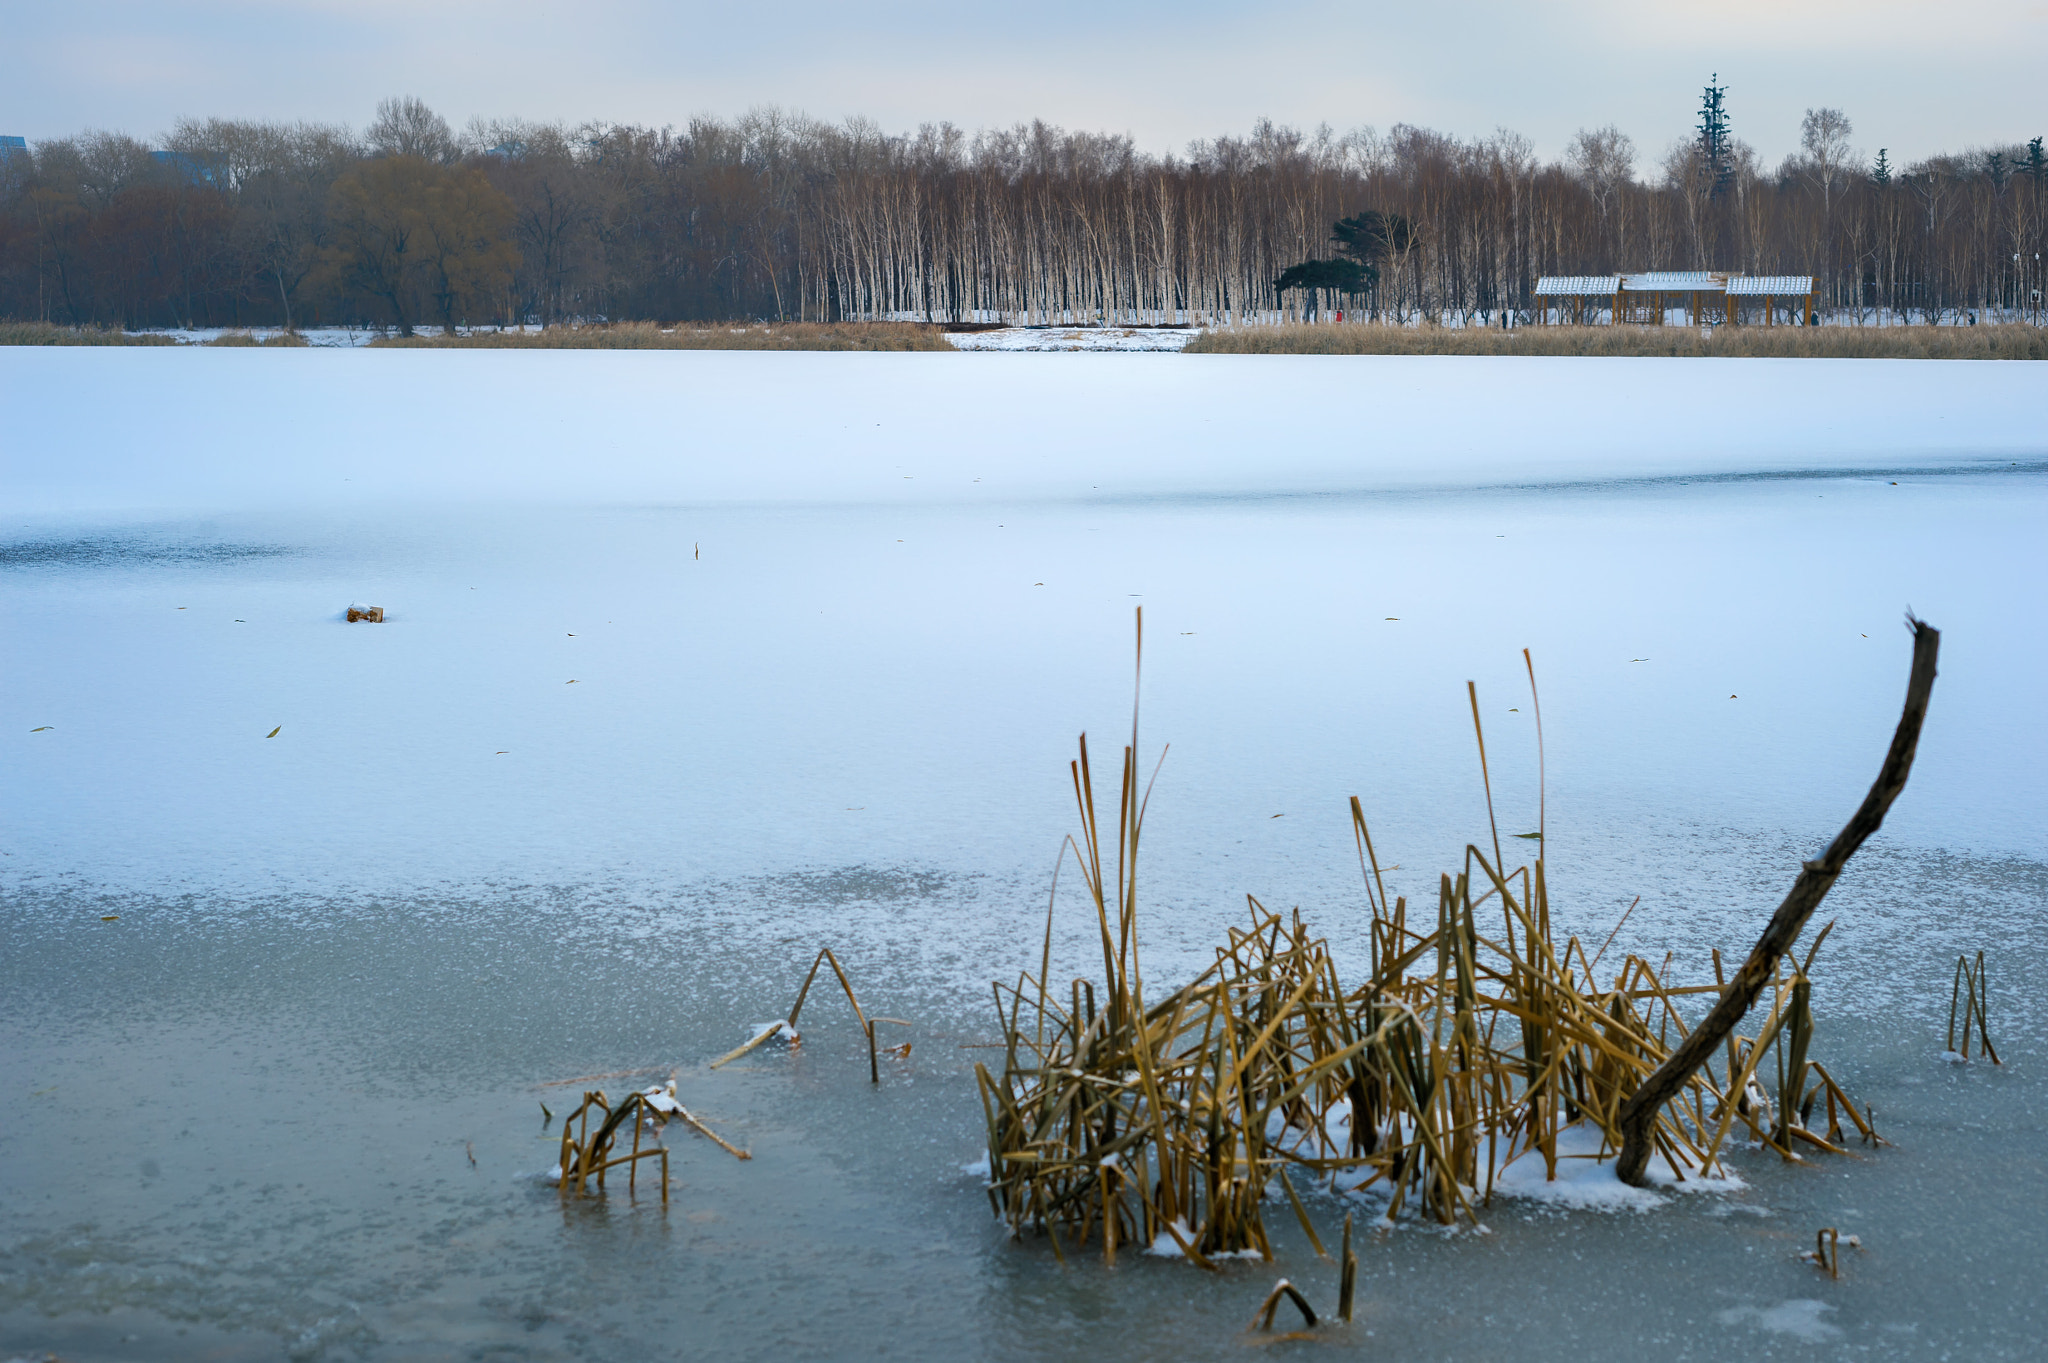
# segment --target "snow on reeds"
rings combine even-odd
[[[1717,327],[1707,332],[1685,327],[1643,327],[1531,326],[1512,330],[1374,325],[1297,324],[1209,330],[1189,342],[1183,354],[1523,355],[1655,357],[1973,359],[2048,360],[2048,329],[2027,325],[1856,327]]]
[[[1445,1225],[1471,1219],[1493,1197],[1580,1189],[1554,1199],[1600,1206],[1587,1178],[1613,1183],[1623,1206],[1652,1197],[1613,1180],[1623,1104],[1689,1034],[1682,1001],[1721,993],[1721,984],[1674,984],[1670,964],[1628,954],[1604,977],[1578,937],[1555,941],[1539,827],[1534,864],[1507,868],[1496,828],[1440,881],[1434,911],[1413,915],[1405,897],[1388,898],[1362,807],[1353,799],[1352,818],[1370,906],[1370,978],[1356,987],[1342,984],[1327,940],[1312,933],[1299,912],[1275,913],[1249,897],[1246,921],[1215,948],[1214,964],[1180,987],[1148,994],[1140,965],[1137,856],[1150,791],[1140,768],[1136,716],[1122,758],[1112,838],[1101,825],[1085,734],[1070,768],[1081,830],[1069,843],[1099,935],[1102,974],[1057,989],[1051,980],[1052,906],[1038,972],[995,987],[1006,1052],[998,1071],[976,1065],[989,1145],[988,1196],[1013,1231],[1042,1230],[1057,1252],[1094,1242],[1112,1262],[1120,1245],[1177,1253],[1204,1267],[1223,1257],[1272,1254],[1262,1212],[1275,1183],[1313,1246],[1324,1248],[1291,1174],[1379,1200],[1389,1221],[1406,1211]],[[1719,1077],[1711,1062],[1692,1074],[1652,1119],[1654,1182],[1728,1187],[1718,1161],[1738,1127],[1756,1144],[1797,1160],[1801,1150],[1841,1152],[1844,1117],[1868,1141],[1878,1137],[1830,1074],[1806,1058],[1812,1028],[1807,979],[1824,930],[1804,955],[1773,972],[1770,1014],[1752,1037],[1730,1037]],[[1762,1087],[1765,1059],[1775,1057],[1776,1101]],[[1824,1099],[1825,1135],[1807,1126]]]
[[[369,343],[376,347],[451,348],[757,350],[816,351],[953,351],[938,326],[916,323],[679,323],[667,328],[649,321],[597,325],[548,327],[542,330],[480,330],[461,335],[383,336]]]

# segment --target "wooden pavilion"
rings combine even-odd
[[[1746,276],[1714,271],[1664,271],[1595,276],[1545,276],[1535,286],[1536,320],[1544,324],[1598,325],[1603,317],[1610,324],[1665,325],[1673,310],[1684,309],[1687,325],[1741,324],[1743,303],[1761,299],[1763,325],[1774,325],[1781,313],[1803,325],[1814,325],[1819,281],[1811,276]]]

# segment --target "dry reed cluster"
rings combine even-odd
[[[209,346],[231,347],[300,348],[309,347],[309,342],[300,333],[288,331],[278,332],[265,337],[259,337],[248,331],[226,331],[204,343]]]
[[[38,321],[0,322],[0,346],[92,346],[169,345],[178,344],[174,337],[152,334],[138,334],[107,327],[73,327]]]
[[[1537,1159],[1552,1180],[1564,1159],[1609,1158],[1621,1148],[1623,1104],[1689,1034],[1680,1001],[1722,986],[1673,984],[1670,964],[1627,954],[1603,985],[1599,952],[1553,935],[1539,828],[1534,864],[1506,870],[1496,827],[1487,852],[1470,844],[1458,873],[1442,875],[1434,914],[1414,923],[1405,897],[1388,898],[1361,806],[1351,808],[1370,905],[1370,978],[1358,988],[1343,985],[1326,939],[1254,900],[1201,975],[1162,996],[1148,998],[1140,971],[1136,865],[1149,789],[1140,792],[1136,719],[1124,753],[1113,850],[1099,831],[1086,740],[1071,767],[1081,833],[1069,843],[1098,923],[1103,977],[1051,987],[1051,907],[1039,971],[995,989],[1006,1051],[999,1074],[976,1065],[989,1139],[989,1198],[1014,1231],[1043,1230],[1056,1250],[1098,1242],[1107,1260],[1131,1243],[1211,1266],[1219,1256],[1272,1254],[1261,1211],[1275,1182],[1319,1254],[1324,1246],[1289,1172],[1383,1199],[1389,1219],[1407,1210],[1445,1225],[1476,1216],[1511,1161]],[[1775,969],[1769,1015],[1751,1037],[1730,1036],[1720,1071],[1703,1065],[1655,1113],[1651,1133],[1660,1173],[1674,1182],[1711,1175],[1735,1130],[1792,1160],[1803,1150],[1842,1152],[1845,1118],[1866,1141],[1879,1138],[1835,1079],[1807,1056],[1812,1032],[1808,974],[1825,929],[1791,970]],[[1774,1056],[1775,1095],[1759,1081]],[[1826,1128],[1808,1126],[1824,1101]]]
[[[602,325],[556,326],[534,331],[476,331],[467,334],[377,338],[372,346],[422,348],[630,349],[838,351],[910,351],[949,352],[954,349],[937,326],[920,323],[853,322],[849,323],[680,323],[667,328],[653,322],[628,322]]]
[[[1683,327],[1528,327],[1510,331],[1480,328],[1407,327],[1369,324],[1298,324],[1212,329],[1193,339],[1183,353],[1211,354],[1530,355],[1563,356],[2048,360],[2048,329],[2028,325],[1856,327],[1718,327],[1707,333]]]

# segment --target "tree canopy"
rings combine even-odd
[[[1275,291],[1281,293],[1297,289],[1320,290],[1351,295],[1361,294],[1369,290],[1374,281],[1375,273],[1354,260],[1340,259],[1313,259],[1288,267],[1274,282]]]
[[[1344,255],[1376,271],[1392,257],[1406,253],[1416,246],[1416,232],[1409,220],[1401,215],[1374,210],[1366,211],[1333,223],[1333,240]]]
[[[399,154],[366,161],[338,176],[329,197],[330,242],[323,255],[324,266],[338,286],[384,301],[401,335],[411,335],[416,323],[431,313],[449,328],[476,314],[499,315],[521,258],[511,240],[514,206],[479,170],[439,165],[417,155]]]

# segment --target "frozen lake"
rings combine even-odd
[[[1109,1340],[1156,1358],[1229,1357],[1277,1275],[1330,1302],[1336,1274],[1275,1214],[1282,1259],[1209,1276],[1168,1261],[1056,1264],[1043,1242],[1008,1243],[964,1165],[982,1149],[971,1063],[994,1030],[987,984],[1034,961],[1077,732],[1109,755],[1129,731],[1131,607],[1146,608],[1145,749],[1171,742],[1146,830],[1148,977],[1189,974],[1251,894],[1301,910],[1353,962],[1364,911],[1345,800],[1361,796],[1396,892],[1424,898],[1486,825],[1464,683],[1477,680],[1503,833],[1536,827],[1535,743],[1520,648],[1533,651],[1546,714],[1550,878],[1563,930],[1599,939],[1642,896],[1614,950],[1675,951],[1683,975],[1747,947],[1793,875],[1862,797],[1898,714],[1911,608],[1944,630],[1943,669],[1911,787],[1822,911],[1841,920],[1818,967],[1819,1055],[1866,1101],[1897,1148],[1802,1169],[1738,1154],[1747,1189],[1626,1214],[1490,1208],[1485,1235],[1401,1228],[1364,1244],[1360,1318],[1339,1351],[1466,1358],[1512,1321],[1531,1358],[1604,1356],[1646,1341],[1668,1356],[2031,1356],[2043,1328],[2043,989],[2048,986],[2048,733],[2039,680],[2048,670],[2048,365],[1937,363],[1039,355],[1,350],[1,784],[0,1349],[128,1357],[1066,1357]],[[563,1206],[545,1185],[540,1101],[561,1112],[577,1076],[675,1068],[682,1098],[755,1159],[676,1135],[676,1201]],[[815,947],[830,944],[915,1046],[871,1091],[857,1030],[826,998],[806,1008],[808,1044],[710,1074],[703,1066],[785,1007]],[[1939,1061],[1950,966],[1985,949],[2003,1070]],[[1834,1284],[1792,1257],[1830,1224],[1867,1246]],[[1087,967],[1079,902],[1062,906],[1067,976]],[[352,600],[385,606],[385,625],[342,624]]]

